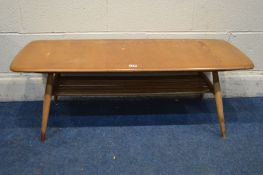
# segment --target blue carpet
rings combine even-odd
[[[142,175],[169,174],[192,175],[202,174],[217,175],[258,175],[263,173],[263,98],[242,98],[224,99],[224,105],[227,134],[227,139],[219,138],[219,127],[217,121],[215,104],[212,98],[201,101],[194,99],[156,98],[151,97],[147,98],[93,98],[82,100],[60,101],[58,105],[52,104],[47,133],[47,140],[43,145],[39,140],[42,106],[42,102],[0,102],[0,174],[45,174],[92,174],[114,175],[123,174]]]

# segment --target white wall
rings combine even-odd
[[[30,41],[38,39],[86,38],[221,38],[229,41],[246,53],[253,61],[256,65],[254,70],[250,71],[228,72],[221,74],[222,86],[225,96],[229,97],[236,96],[262,96],[263,78],[263,0],[257,0],[250,1],[246,0],[134,0],[66,0],[62,1],[40,0],[0,0],[0,101],[17,100],[37,100],[42,98],[44,81],[43,75],[35,74],[20,74],[9,72],[9,65],[13,58],[20,49]]]

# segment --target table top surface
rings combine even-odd
[[[43,73],[58,72],[138,72],[173,71],[220,71],[233,70],[250,69],[254,67],[250,59],[238,49],[229,43],[223,40],[207,39],[123,39],[111,39],[109,40],[42,40],[34,41],[25,46],[17,55],[10,66],[10,70],[17,72],[39,72]]]

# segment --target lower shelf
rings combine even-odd
[[[135,77],[131,76],[119,77],[121,76],[105,77],[67,76],[63,76],[57,77],[54,83],[53,95],[60,96],[132,96],[149,95],[190,94],[195,94],[212,92],[211,84],[207,78],[203,75],[199,74],[193,75],[184,75],[162,76],[151,76],[147,77],[143,76],[142,77],[138,76]]]

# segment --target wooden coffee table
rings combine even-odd
[[[218,74],[218,71],[225,71],[247,69],[253,68],[254,66],[250,59],[239,50],[227,42],[222,40],[204,39],[195,40],[189,39],[158,40],[138,39],[133,40],[125,39],[120,39],[116,40],[43,40],[33,41],[20,51],[13,61],[10,68],[14,72],[46,73],[48,74],[45,92],[44,96],[41,132],[41,141],[45,141],[45,137],[52,95],[56,102],[57,96],[114,96],[163,95],[186,94],[196,94],[213,93],[215,96],[218,117],[222,137],[226,136],[224,121],[224,117],[222,99]],[[211,83],[204,72],[212,72],[213,81]],[[84,77],[78,73],[86,73]]]

